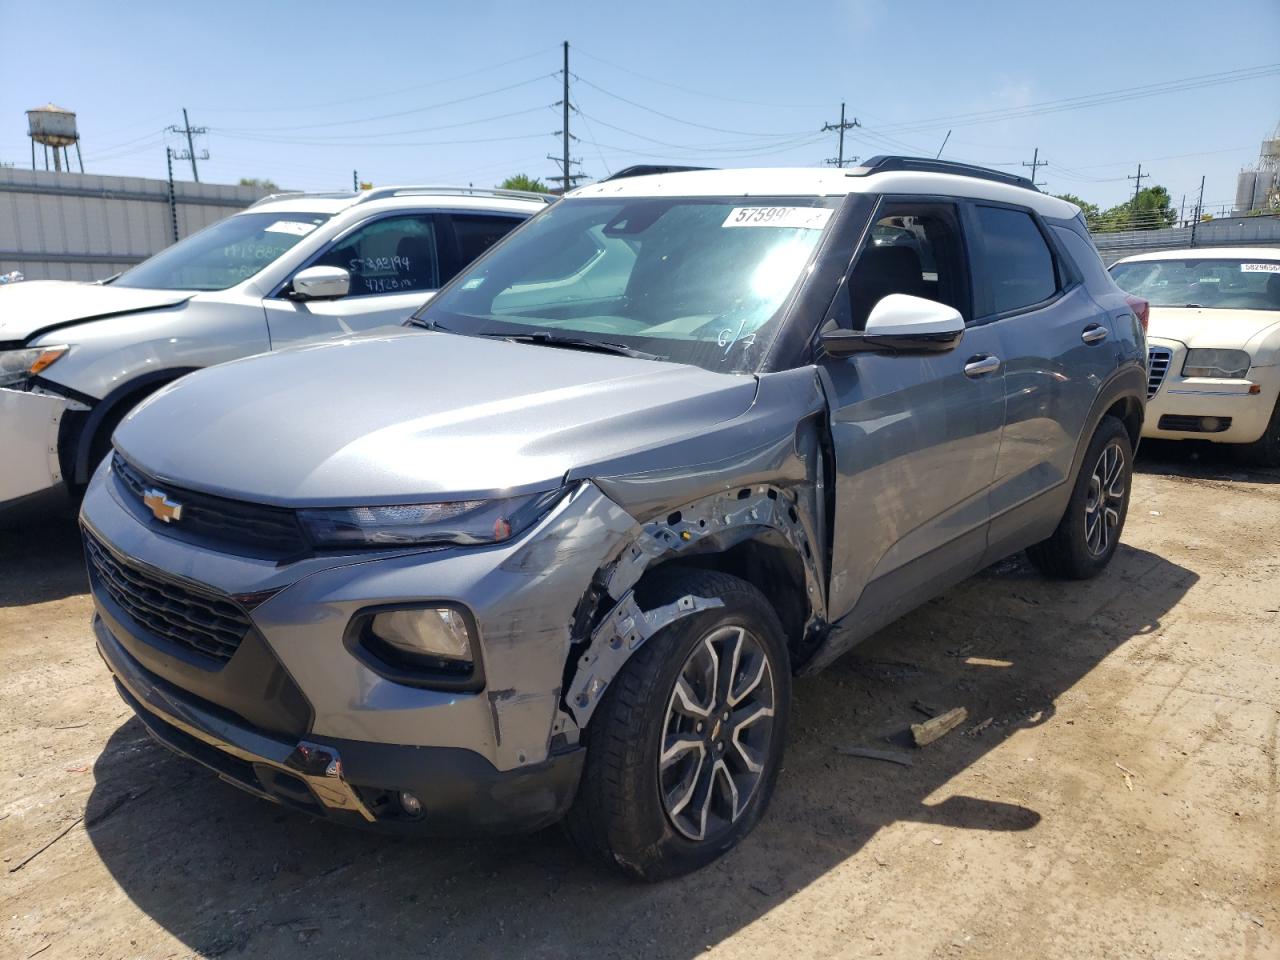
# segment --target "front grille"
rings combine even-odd
[[[1156,395],[1166,376],[1172,359],[1172,350],[1158,346],[1149,346],[1148,353],[1147,399],[1151,399]]]
[[[248,617],[236,603],[215,593],[197,590],[185,584],[156,575],[116,555],[85,530],[85,549],[92,577],[105,593],[136,623],[162,639],[220,662],[229,660],[251,627]]]
[[[1224,432],[1230,428],[1232,421],[1231,417],[1222,417],[1166,414],[1160,417],[1157,425],[1158,429],[1164,430],[1186,432],[1217,433]]]
[[[140,510],[148,510],[141,504],[147,489],[157,489],[182,505],[181,519],[174,523],[155,522],[154,527],[158,532],[197,542],[212,542],[236,552],[258,557],[281,558],[303,552],[309,545],[292,510],[218,497],[179,488],[153,479],[129,463],[118,452],[113,454],[112,469],[125,488],[136,500]]]

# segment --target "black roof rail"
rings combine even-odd
[[[659,174],[717,169],[708,167],[647,164],[640,164],[627,167],[604,179],[608,181],[633,177]]]
[[[849,176],[865,176],[880,172],[900,171],[942,173],[973,177],[1016,186],[1040,192],[1029,178],[976,165],[953,161],[944,161],[936,159],[894,155],[877,155],[845,172]]]

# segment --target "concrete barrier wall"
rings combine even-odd
[[[137,263],[173,243],[173,223],[167,181],[152,179],[0,168],[0,273],[20,270],[27,279],[95,280],[108,277]],[[184,237],[251,204],[265,193],[260,188],[176,181],[175,187],[178,236]]]

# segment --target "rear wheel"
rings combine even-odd
[[[1028,558],[1044,574],[1058,578],[1087,579],[1097,575],[1107,566],[1117,547],[1126,517],[1130,494],[1133,467],[1132,444],[1124,424],[1114,417],[1107,416],[1102,419],[1086,452],[1065,513],[1053,535],[1026,550]]]
[[[580,849],[641,879],[656,880],[691,872],[722,855],[751,830],[767,808],[782,761],[790,699],[790,668],[783,631],[773,608],[758,590],[738,578],[710,571],[688,570],[662,575],[646,586],[645,607],[669,604],[686,595],[720,599],[724,605],[685,617],[651,636],[614,679],[585,732],[587,755],[579,792],[565,825]]]
[[[1280,467],[1280,397],[1277,402],[1262,436],[1252,443],[1239,445],[1237,452],[1240,459],[1249,465],[1263,467]]]

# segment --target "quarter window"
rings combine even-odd
[[[1001,314],[1035,305],[1051,298],[1059,290],[1053,255],[1033,218],[1025,211],[978,205],[976,215],[984,247],[981,263],[990,290],[992,314]]]
[[[360,227],[320,256],[313,264],[339,267],[351,273],[351,296],[361,296],[434,290],[440,286],[436,233],[433,218],[429,215],[381,218]]]

